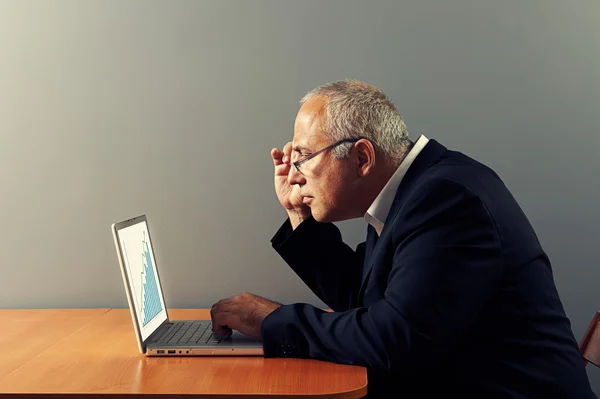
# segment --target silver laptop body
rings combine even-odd
[[[146,216],[142,215],[112,225],[112,231],[134,328],[140,352],[149,356],[264,356],[263,347],[260,339],[246,336],[236,331],[229,337],[220,339],[212,331],[210,320],[170,320],[164,299],[157,266],[155,259]]]

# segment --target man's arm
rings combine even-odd
[[[300,191],[301,181],[291,180],[290,175],[292,171],[291,160],[292,142],[288,142],[281,151],[275,148],[271,151],[275,172],[274,180],[277,197],[288,214],[288,218],[272,240],[273,246],[314,293],[330,307],[338,311],[347,310],[355,305],[362,268],[362,257],[343,243],[338,229],[331,223],[318,224],[312,217],[310,209],[303,201]]]
[[[307,304],[294,304],[280,307],[263,320],[261,331],[266,357],[289,357],[312,358],[341,363],[360,365],[387,371],[408,370],[412,367],[430,367],[445,357],[474,320],[486,301],[499,285],[503,274],[503,264],[499,239],[494,224],[481,200],[464,186],[448,180],[440,180],[420,188],[406,203],[399,231],[406,233],[395,251],[384,297],[367,308],[357,308],[342,312],[327,313]],[[320,250],[325,251],[329,244],[323,243]]]
[[[274,248],[295,272],[314,293],[334,311],[344,311],[355,307],[362,274],[362,265],[364,254],[364,244],[359,245],[356,252],[344,243],[337,227],[331,223],[320,223],[309,217],[294,229],[288,219],[271,240]]]

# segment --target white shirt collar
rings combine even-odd
[[[368,209],[364,216],[366,222],[373,226],[379,236],[383,229],[385,221],[389,213],[398,188],[407,171],[417,156],[430,140],[422,134],[415,143],[413,147],[401,163],[398,168]]]

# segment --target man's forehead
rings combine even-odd
[[[318,145],[325,140],[323,135],[321,121],[318,113],[310,112],[312,113],[299,114],[295,124],[293,141],[292,142],[292,148],[296,151],[300,151],[308,149],[317,145]]]

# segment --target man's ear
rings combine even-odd
[[[369,175],[373,169],[375,165],[375,150],[372,144],[369,140],[361,139],[355,143],[354,148],[356,152],[356,156],[357,172],[360,177],[363,177]]]

